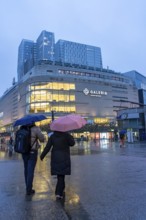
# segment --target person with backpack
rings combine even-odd
[[[48,140],[47,144],[40,156],[40,159],[43,160],[46,155],[50,150],[51,148],[51,175],[56,175],[57,177],[57,182],[55,191],[56,199],[63,199],[64,192],[65,188],[65,175],[70,175],[71,173],[71,169],[70,150],[70,146],[74,146],[75,142],[75,141],[72,135],[67,132],[63,132],[55,131],[53,133]]]
[[[17,131],[15,139],[15,145],[14,147],[15,151],[22,154],[22,156],[24,164],[24,173],[26,188],[26,195],[32,195],[36,192],[35,191],[33,188],[33,184],[34,172],[37,160],[38,152],[38,150],[40,146],[39,141],[42,142],[46,141],[45,140],[45,138],[39,127],[35,125],[35,123],[32,124],[19,127],[21,128]]]

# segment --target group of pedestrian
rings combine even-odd
[[[55,191],[56,199],[63,199],[65,191],[65,175],[70,175],[71,173],[71,168],[70,147],[75,145],[75,141],[72,135],[67,132],[54,131],[48,134],[48,141],[40,156],[40,160],[43,161],[44,158],[48,153],[51,149],[51,159],[50,163],[51,171],[51,175],[56,175],[57,177],[57,181]],[[40,142],[45,142],[45,137],[42,132],[40,128],[34,123],[33,123],[29,125],[29,126],[31,137],[30,136],[31,149],[30,151],[26,153],[22,153],[22,157],[24,164],[24,173],[26,188],[26,195],[33,195],[35,192],[34,188],[33,190],[33,185],[34,173],[37,161],[38,155],[38,149],[41,147]],[[125,142],[125,134],[120,133],[120,147],[124,146]],[[11,136],[9,143],[11,145],[13,144],[13,140]]]
[[[51,168],[51,175],[56,175],[57,177],[56,189],[55,190],[56,199],[63,199],[64,194],[65,190],[65,175],[70,175],[71,173],[71,167],[70,150],[70,146],[72,146],[76,143],[72,135],[67,132],[62,132],[54,131],[50,136],[46,145],[43,151],[40,156],[40,159],[43,160],[47,153],[51,150],[51,162],[50,160]],[[33,190],[33,185],[34,173],[37,161],[38,155],[38,150],[40,146],[39,142],[45,142],[45,138],[40,128],[34,123],[30,125],[31,133],[31,143],[32,147],[31,150],[27,153],[23,153],[22,156],[24,164],[24,173],[26,188],[26,195],[33,195],[35,192],[34,188]]]

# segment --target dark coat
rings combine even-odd
[[[71,173],[71,169],[70,150],[70,146],[73,146],[75,143],[73,136],[66,132],[60,132],[54,131],[54,132],[50,137],[40,157],[42,161],[51,148],[51,175],[70,175]]]

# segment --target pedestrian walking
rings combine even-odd
[[[9,151],[11,151],[12,153],[13,149],[14,141],[12,136],[10,136],[9,143],[8,142]]]
[[[29,126],[31,134],[31,150],[27,153],[22,153],[22,156],[24,164],[24,173],[26,188],[26,195],[31,195],[35,193],[35,190],[33,188],[33,183],[34,173],[36,165],[38,153],[38,150],[40,146],[39,140],[40,142],[44,142],[45,140],[44,136],[39,127],[34,124],[36,123],[34,123],[30,125]],[[26,126],[22,126],[23,128]],[[28,128],[28,125],[27,126]]]
[[[12,137],[13,136],[10,136],[9,143],[11,145],[13,145],[14,141]]]
[[[125,134],[120,134],[120,147],[124,147],[125,145]]]
[[[12,156],[13,152],[14,141],[12,136],[10,136],[10,138],[7,145],[8,145],[8,148],[7,148],[9,156],[10,158]]]
[[[75,142],[75,141],[72,135],[71,135],[67,132],[54,131],[54,132],[50,137],[47,142],[46,146],[40,156],[40,159],[43,160],[47,153],[51,150],[51,175],[57,175],[57,180],[56,187],[55,191],[56,199],[63,199],[64,192],[65,188],[65,175],[71,175],[71,167],[70,150],[70,146],[74,146]]]

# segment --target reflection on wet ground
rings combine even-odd
[[[55,220],[72,219],[87,220],[91,219],[110,220],[114,219],[119,220],[131,219],[136,220],[146,220],[145,209],[146,202],[145,187],[145,169],[146,143],[138,143],[128,144],[127,142],[125,147],[121,148],[120,147],[118,142],[111,142],[107,140],[103,140],[95,142],[79,142],[73,147],[71,147],[72,163],[72,175],[66,177],[66,192],[65,199],[57,202],[54,194],[56,182],[56,177],[52,177],[50,174],[50,155],[49,153],[43,162],[38,158],[34,181],[34,187],[36,190],[36,194],[31,197],[25,197],[25,190],[23,172],[23,163],[20,154],[17,154],[6,146],[0,149],[0,171],[1,175],[0,184],[0,220],[11,219],[44,220],[48,219]],[[137,208],[139,204],[135,198],[139,198],[139,203],[140,201],[139,212],[134,213],[135,217],[132,216],[135,209],[134,206]],[[138,213],[143,214],[144,218],[138,217]],[[42,148],[39,152],[43,151],[43,146]],[[144,199],[141,201],[141,197]]]
[[[11,150],[6,146],[0,150],[1,167],[0,168],[1,177],[0,184],[1,189],[0,196],[1,200],[0,205],[1,212],[0,213],[0,220],[10,219],[9,211],[11,214],[11,219],[45,220],[48,219],[48,215],[51,216],[49,219],[53,220],[74,219],[81,219],[88,220],[90,219],[87,212],[82,206],[79,195],[76,192],[76,188],[73,188],[67,185],[66,187],[67,195],[64,200],[56,201],[55,194],[56,177],[50,175],[50,154],[45,158],[43,162],[38,159],[35,174],[34,183],[34,187],[37,191],[34,196],[25,196],[25,189],[23,173],[23,163],[21,158],[21,154],[14,153],[14,150]],[[86,145],[82,144],[82,156],[85,152],[86,155]],[[73,155],[76,155],[78,147],[76,145],[73,151]],[[7,212],[3,209],[3,205],[7,207]],[[25,210],[24,214],[22,214],[22,210]],[[16,201],[14,206],[13,201]],[[38,210],[40,213],[37,214]]]
[[[109,140],[105,139],[106,140],[97,140],[96,142],[90,141],[84,141],[76,142],[75,146],[74,146],[70,148],[71,154],[72,156],[77,155],[89,155],[103,153],[111,153],[121,155],[133,156],[131,155],[140,156],[144,156],[145,158],[146,147],[146,143],[142,142],[138,143],[139,142],[131,143],[127,143],[126,142],[125,147],[120,148],[120,146],[119,142],[113,142]],[[9,149],[10,148],[6,145],[1,148],[0,149],[0,159],[7,159],[16,160],[21,158],[21,155],[14,152],[13,148]],[[39,151],[39,153],[42,152],[42,151],[45,146],[45,144],[44,144]],[[139,148],[141,148],[141,149],[139,152]]]
[[[75,146],[74,146],[70,148],[71,152],[71,155],[84,155],[97,154],[103,152],[105,152],[112,149],[113,151],[117,143],[115,143],[110,141],[105,139],[106,140],[97,140],[96,143],[92,141],[84,141],[76,142]],[[0,149],[0,158],[11,159],[15,160],[16,159],[20,159],[21,157],[21,155],[14,152],[15,151],[11,148],[10,150],[8,145],[2,146],[4,147]],[[41,152],[45,145],[43,145],[39,151]]]
[[[115,146],[115,143],[108,140],[97,140],[96,142],[90,141],[86,142],[88,141],[81,141],[76,143],[74,147],[71,147],[71,154],[74,155],[84,155],[95,154],[108,150],[110,148]]]

